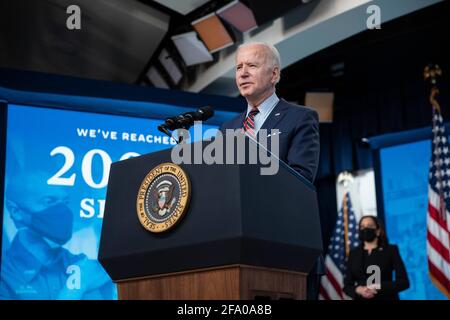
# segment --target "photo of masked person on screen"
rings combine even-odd
[[[100,299],[111,298],[113,287],[108,276],[101,267],[96,260],[88,259],[85,254],[73,254],[63,246],[71,239],[73,230],[74,213],[69,207],[69,200],[67,187],[47,185],[49,174],[42,171],[29,172],[24,173],[9,177],[6,186],[4,204],[4,217],[5,215],[3,230],[11,236],[10,243],[3,245],[0,287],[0,299]]]

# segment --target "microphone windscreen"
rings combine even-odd
[[[201,108],[200,108],[198,112],[201,114],[201,121],[204,121],[210,118],[214,115],[214,111],[212,107],[210,106],[206,106]]]

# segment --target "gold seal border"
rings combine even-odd
[[[159,233],[164,232],[174,227],[181,219],[187,210],[191,194],[191,186],[190,181],[185,171],[179,166],[173,163],[162,163],[151,170],[143,180],[139,188],[136,204],[138,218],[142,226],[147,230],[154,233]],[[148,189],[153,181],[161,175],[166,173],[173,174],[177,179],[180,185],[180,195],[179,204],[175,209],[168,219],[160,223],[156,223],[150,220],[145,212],[145,199]]]

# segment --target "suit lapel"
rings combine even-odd
[[[286,113],[286,109],[288,109],[288,107],[281,98],[280,100],[269,115],[263,124],[261,128],[262,129],[266,129],[270,134],[270,129],[280,129],[278,128],[277,127],[278,123],[282,120]]]
[[[286,110],[289,107],[285,104],[284,100],[280,99],[280,100],[271,112],[265,121],[260,129],[265,129],[269,131],[270,134],[270,129],[280,129],[276,127],[278,124],[283,118],[285,116]],[[240,114],[233,125],[233,129],[238,129],[243,127],[243,123],[245,119],[246,113],[247,115],[247,110],[244,111],[244,112]],[[258,132],[257,136],[259,134],[259,130]]]

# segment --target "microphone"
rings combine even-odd
[[[171,131],[182,128],[185,129],[189,129],[193,125],[195,121],[205,121],[210,118],[214,115],[214,109],[210,106],[205,106],[194,112],[189,112],[176,116],[167,118],[163,125],[158,126],[158,130],[170,136],[168,130],[172,130]]]

